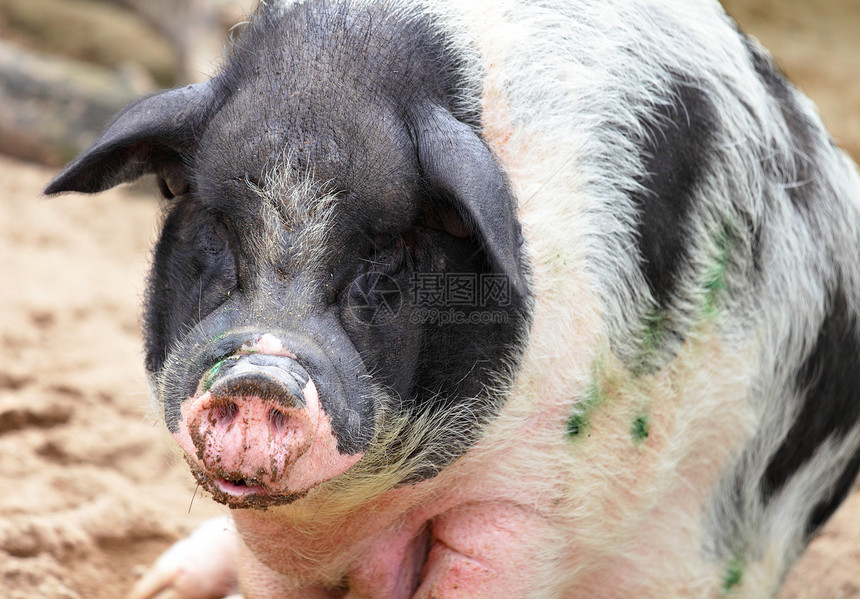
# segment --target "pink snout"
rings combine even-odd
[[[202,378],[200,391],[182,404],[179,427],[174,436],[187,455],[199,482],[212,493],[215,499],[236,507],[258,507],[293,500],[315,486],[347,470],[361,458],[362,454],[342,455],[337,451],[337,441],[328,416],[322,407],[315,383],[292,356],[283,351],[278,354],[242,353],[226,358],[211,368]]]
[[[204,379],[204,386],[212,385],[202,395],[189,399],[183,407],[183,419],[178,440],[186,451],[197,458],[198,463],[221,491],[231,494],[261,493],[276,489],[290,466],[312,447],[318,426],[320,410],[315,386],[304,369],[288,356],[260,354],[237,355],[224,360],[211,369]]]
[[[198,435],[192,438],[198,455],[209,468],[213,467],[245,474],[249,478],[257,477],[262,471],[273,470],[267,473],[272,480],[277,479],[277,473],[270,465],[277,464],[280,472],[311,447],[316,426],[306,407],[289,395],[283,400],[268,399],[250,387],[239,394],[227,394],[220,390],[212,390],[200,397],[197,407],[199,411],[197,417],[192,416],[192,432],[196,427]]]

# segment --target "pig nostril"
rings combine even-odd
[[[213,411],[213,416],[216,422],[228,424],[233,420],[238,411],[238,406],[233,402],[226,402],[215,407]]]
[[[286,427],[287,421],[287,416],[283,413],[275,409],[271,409],[269,413],[269,420],[272,427],[276,432],[283,432]]]

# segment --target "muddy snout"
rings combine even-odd
[[[287,356],[255,353],[229,357],[212,367],[203,380],[204,392],[183,409],[194,454],[213,478],[229,481],[252,480],[264,487],[276,484],[287,472],[290,466],[312,446],[319,419],[319,407],[316,389],[307,372],[297,361]]]
[[[209,419],[212,425],[229,429],[236,420],[253,416],[255,420],[266,420],[271,433],[276,436],[288,433],[293,420],[304,418],[307,407],[303,389],[308,383],[310,377],[297,361],[285,356],[258,354],[253,354],[222,362],[216,379],[210,387]]]

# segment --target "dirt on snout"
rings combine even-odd
[[[124,597],[143,567],[202,520],[229,510],[198,494],[184,461],[176,456],[148,404],[139,329],[140,306],[150,248],[156,236],[160,209],[154,198],[125,187],[92,197],[73,195],[50,200],[40,199],[40,191],[54,173],[50,169],[0,157],[0,597],[7,599],[113,599]],[[763,42],[783,56],[782,65],[817,100],[838,142],[860,157],[860,2],[791,0],[731,1],[728,7],[757,30]],[[787,581],[780,599],[860,599],[860,493],[855,492],[812,545]],[[826,22],[815,10],[832,10]]]

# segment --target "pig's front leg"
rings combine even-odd
[[[504,503],[477,503],[464,506],[434,519],[432,527],[432,544],[422,574],[422,581],[413,598],[422,599],[441,597],[448,599],[508,598],[515,599],[542,595],[538,587],[548,583],[545,556],[556,557],[552,550],[557,534],[544,518],[517,505]]]
[[[129,599],[239,599],[236,565],[237,555],[237,536],[232,520],[226,516],[208,520],[202,524],[188,537],[172,545],[143,576],[129,595]]]

